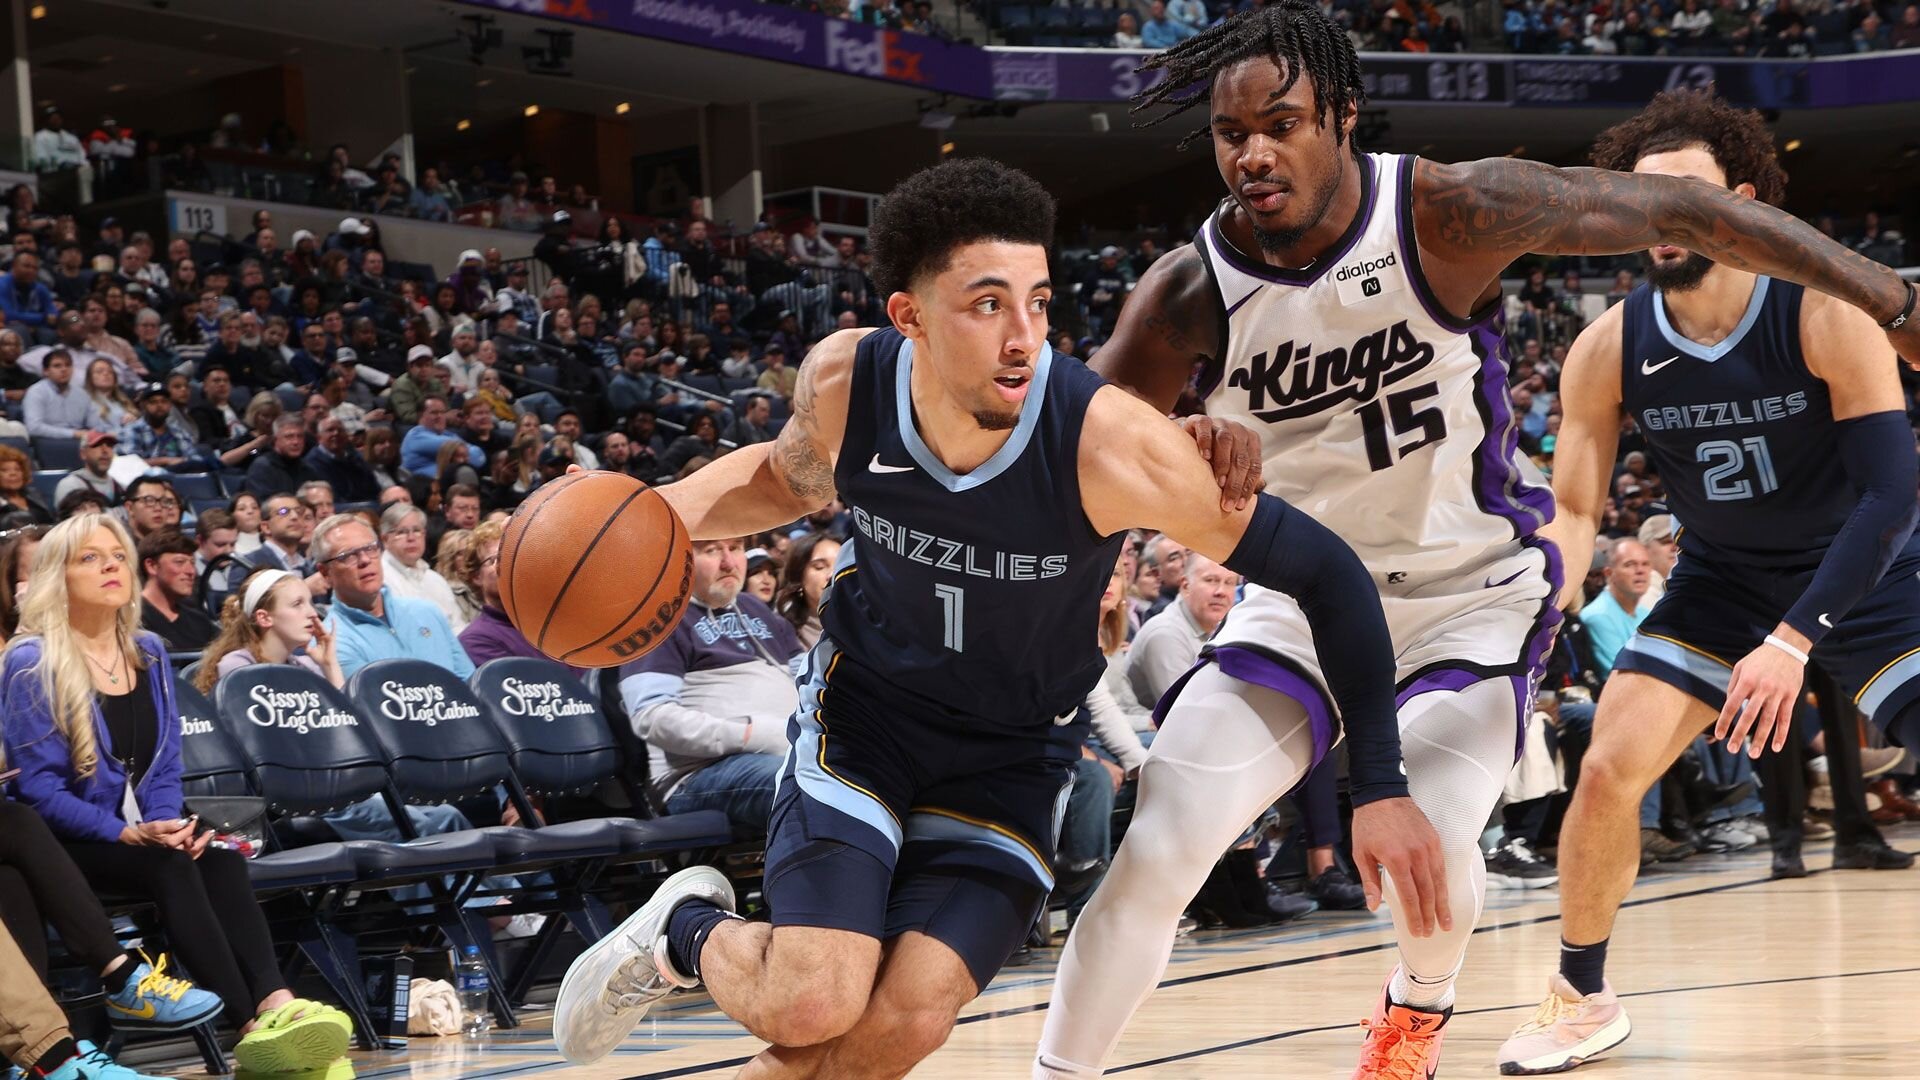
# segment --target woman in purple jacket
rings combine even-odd
[[[139,630],[140,594],[131,539],[118,521],[101,514],[81,514],[51,529],[36,550],[19,631],[0,659],[0,714],[8,760],[22,770],[15,786],[21,800],[37,809],[94,889],[151,897],[177,954],[200,983],[223,999],[225,1017],[244,1035],[234,1053],[242,1068],[256,1072],[323,1070],[344,1052],[349,1034],[345,1015],[327,1006],[294,998],[280,972],[266,919],[253,895],[245,860],[235,852],[209,848],[210,835],[182,815],[180,720],[169,657],[157,636]]]

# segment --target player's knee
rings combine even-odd
[[[917,1061],[928,1057],[943,1045],[949,1036],[956,1020],[956,1013],[947,1007],[888,1008],[877,1028],[887,1045],[897,1050],[899,1056]]]
[[[1596,743],[1582,762],[1576,796],[1602,800],[1608,803],[1638,803],[1659,773],[1649,773],[1637,756],[1624,752],[1623,748]]]
[[[776,1045],[791,1047],[812,1046],[828,1042],[845,1034],[858,1022],[867,1007],[868,991],[821,980],[791,990],[779,1008],[772,1010],[759,1034]]]

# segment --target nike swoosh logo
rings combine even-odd
[[[1486,582],[1486,587],[1490,589],[1500,587],[1511,583],[1527,572],[1523,569],[1506,579],[1496,583],[1489,577]]]
[[[913,466],[890,466],[882,464],[876,452],[868,466],[870,472],[879,474],[898,473],[905,473],[914,471]]]
[[[155,1003],[148,1001],[139,1010],[116,1005],[114,1007],[115,1012],[122,1017],[138,1019],[154,1019],[157,1010]]]
[[[1677,354],[1658,364],[1654,364],[1649,360],[1643,360],[1641,368],[1643,375],[1651,375],[1676,361],[1680,358]]]
[[[1828,613],[1821,613],[1818,617],[1818,622],[1824,627],[1831,629],[1835,626],[1830,620]]]

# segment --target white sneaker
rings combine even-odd
[[[1724,821],[1711,825],[1702,832],[1702,837],[1705,842],[1722,851],[1738,851],[1755,845],[1756,839],[1733,821]]]
[[[552,1032],[559,1051],[570,1063],[587,1064],[608,1056],[634,1029],[652,1005],[674,989],[695,986],[699,982],[676,971],[668,961],[665,928],[672,910],[688,900],[704,900],[730,912],[735,909],[735,894],[729,880],[713,867],[695,866],[673,875],[659,887],[650,900],[605,938],[593,944],[571,964],[563,980],[556,1003]]]

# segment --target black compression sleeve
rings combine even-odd
[[[1877,584],[1916,526],[1916,489],[1920,482],[1920,461],[1916,457],[1913,432],[1904,413],[1887,411],[1838,422],[1838,447],[1846,475],[1860,495],[1854,511],[1830,544],[1810,584],[1782,620],[1816,643]]]
[[[1408,794],[1396,718],[1393,648],[1375,584],[1359,558],[1337,535],[1277,497],[1259,493],[1250,523],[1225,566],[1258,584],[1291,595],[1306,614],[1327,686],[1338,708],[1349,743],[1350,778],[1354,805]]]

